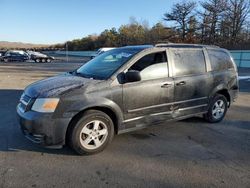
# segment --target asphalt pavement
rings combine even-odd
[[[18,63],[0,64],[0,188],[15,187],[96,187],[199,187],[250,187],[250,79],[244,79],[240,80],[241,91],[238,100],[232,105],[227,114],[225,120],[217,124],[206,123],[200,116],[177,122],[165,123],[161,125],[126,134],[116,136],[108,148],[101,153],[89,156],[79,156],[66,146],[62,150],[46,149],[31,143],[25,139],[20,130],[16,117],[16,106],[25,86],[37,80],[75,69],[84,62],[58,62],[50,64]],[[250,76],[250,72],[239,70],[241,76]]]

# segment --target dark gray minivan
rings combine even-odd
[[[224,117],[230,104],[234,101],[238,93],[238,80],[237,69],[233,60],[228,51],[217,47],[200,45],[180,44],[162,44],[154,46],[129,46],[115,49],[107,52],[93,59],[74,71],[36,82],[26,88],[17,107],[18,118],[23,132],[27,138],[36,143],[52,147],[57,147],[69,144],[78,154],[91,154],[103,150],[111,141],[114,135],[136,130],[166,121],[183,119],[197,115],[203,115],[208,122],[215,123],[221,121]]]

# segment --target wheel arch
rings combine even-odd
[[[216,93],[219,94],[224,95],[229,103],[230,106],[231,102],[231,98],[229,93],[227,89],[223,89],[221,90],[220,90]]]
[[[225,87],[220,86],[216,87],[216,88],[212,93],[211,97],[209,98],[213,98],[216,94],[220,94],[226,97],[226,98],[228,102],[228,107],[230,107],[231,101],[231,97],[229,92],[227,88]]]
[[[70,121],[67,127],[65,135],[65,141],[67,144],[70,134],[70,133],[79,119],[81,118],[86,111],[95,110],[103,112],[108,115],[111,119],[113,121],[115,134],[118,134],[119,128],[120,124],[121,126],[121,121],[122,121],[119,116],[115,110],[110,108],[111,107],[103,106],[90,106],[92,107],[87,107],[83,109],[74,115]]]

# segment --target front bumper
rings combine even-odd
[[[63,146],[65,143],[66,132],[70,121],[70,118],[54,118],[52,113],[42,113],[31,111],[23,112],[18,105],[17,107],[17,111],[18,119],[21,129],[26,138],[33,142],[34,143],[39,144],[45,146]]]

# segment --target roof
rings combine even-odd
[[[134,49],[143,50],[149,48],[155,48],[153,47],[160,48],[168,47],[179,48],[205,48],[203,47],[210,48],[219,48],[218,46],[212,45],[208,45],[196,44],[192,44],[176,43],[165,43],[167,44],[162,43],[161,44],[151,45],[143,45],[129,46],[121,47],[124,48]]]

